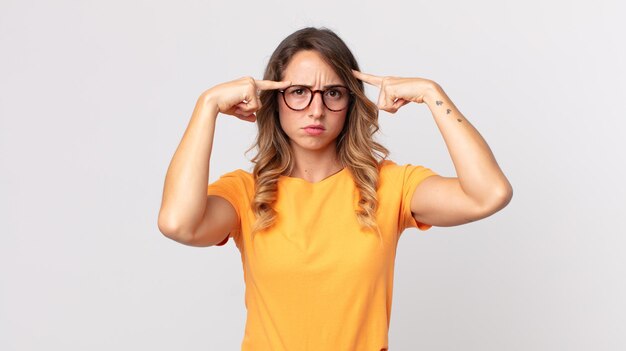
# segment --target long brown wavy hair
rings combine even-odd
[[[342,39],[330,29],[308,27],[299,30],[286,37],[277,47],[270,58],[264,73],[264,80],[281,81],[284,77],[284,71],[294,55],[303,50],[313,50],[320,54],[353,93],[353,97],[349,105],[344,126],[335,141],[339,161],[348,168],[352,175],[360,195],[359,208],[354,212],[361,227],[372,229],[382,239],[375,217],[378,201],[376,194],[378,183],[380,162],[388,157],[389,151],[384,146],[373,140],[373,135],[379,130],[377,106],[365,96],[363,83],[353,76],[352,69],[359,70],[358,62]],[[296,165],[287,134],[280,127],[278,108],[278,92],[274,90],[264,90],[260,93],[261,107],[256,114],[258,133],[255,142],[245,153],[255,148],[259,151],[251,160],[254,164],[255,194],[251,205],[256,218],[252,231],[252,236],[272,226],[277,218],[277,213],[272,206],[277,198],[277,184],[279,175],[290,175]]]

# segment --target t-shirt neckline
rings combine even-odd
[[[342,169],[317,182],[311,182],[302,178],[297,177],[293,177],[282,175],[279,176],[279,179],[288,180],[286,181],[305,183],[309,185],[316,185],[328,182],[338,177],[347,170],[347,167],[343,167]]]

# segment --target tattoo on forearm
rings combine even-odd
[[[443,102],[439,100],[437,100],[436,103],[437,106],[439,106],[443,104]],[[452,111],[452,109],[446,109],[446,114],[450,114]],[[462,119],[461,118],[457,118],[458,123],[459,122],[462,122]]]

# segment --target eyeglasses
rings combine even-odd
[[[308,87],[304,86],[294,85],[278,91],[282,93],[285,104],[291,109],[297,111],[301,111],[307,108],[311,103],[316,92],[321,92],[323,103],[330,111],[337,112],[346,108],[350,103],[352,92],[347,87],[338,85],[330,87],[324,90],[312,90]]]

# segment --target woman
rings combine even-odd
[[[484,218],[503,208],[511,199],[513,189],[497,164],[487,144],[436,83],[424,78],[381,77],[362,73],[352,53],[336,34],[327,29],[305,28],[292,34],[282,41],[271,57],[262,81],[247,77],[215,86],[200,95],[188,127],[168,169],[158,227],[167,237],[187,245],[198,246],[224,245],[231,236],[241,253],[246,287],[245,301],[248,313],[241,350],[387,350],[396,245],[402,231],[412,226],[425,231],[432,226],[453,226]],[[398,165],[387,159],[388,150],[372,139],[378,128],[378,109],[393,113],[409,102],[424,103],[429,107],[449,149],[458,177],[442,177],[424,166]],[[252,174],[240,169],[223,175],[206,188],[216,120],[219,113],[257,123],[259,131],[255,145],[258,150]],[[363,82],[379,87],[380,94],[376,105],[365,97]]]

